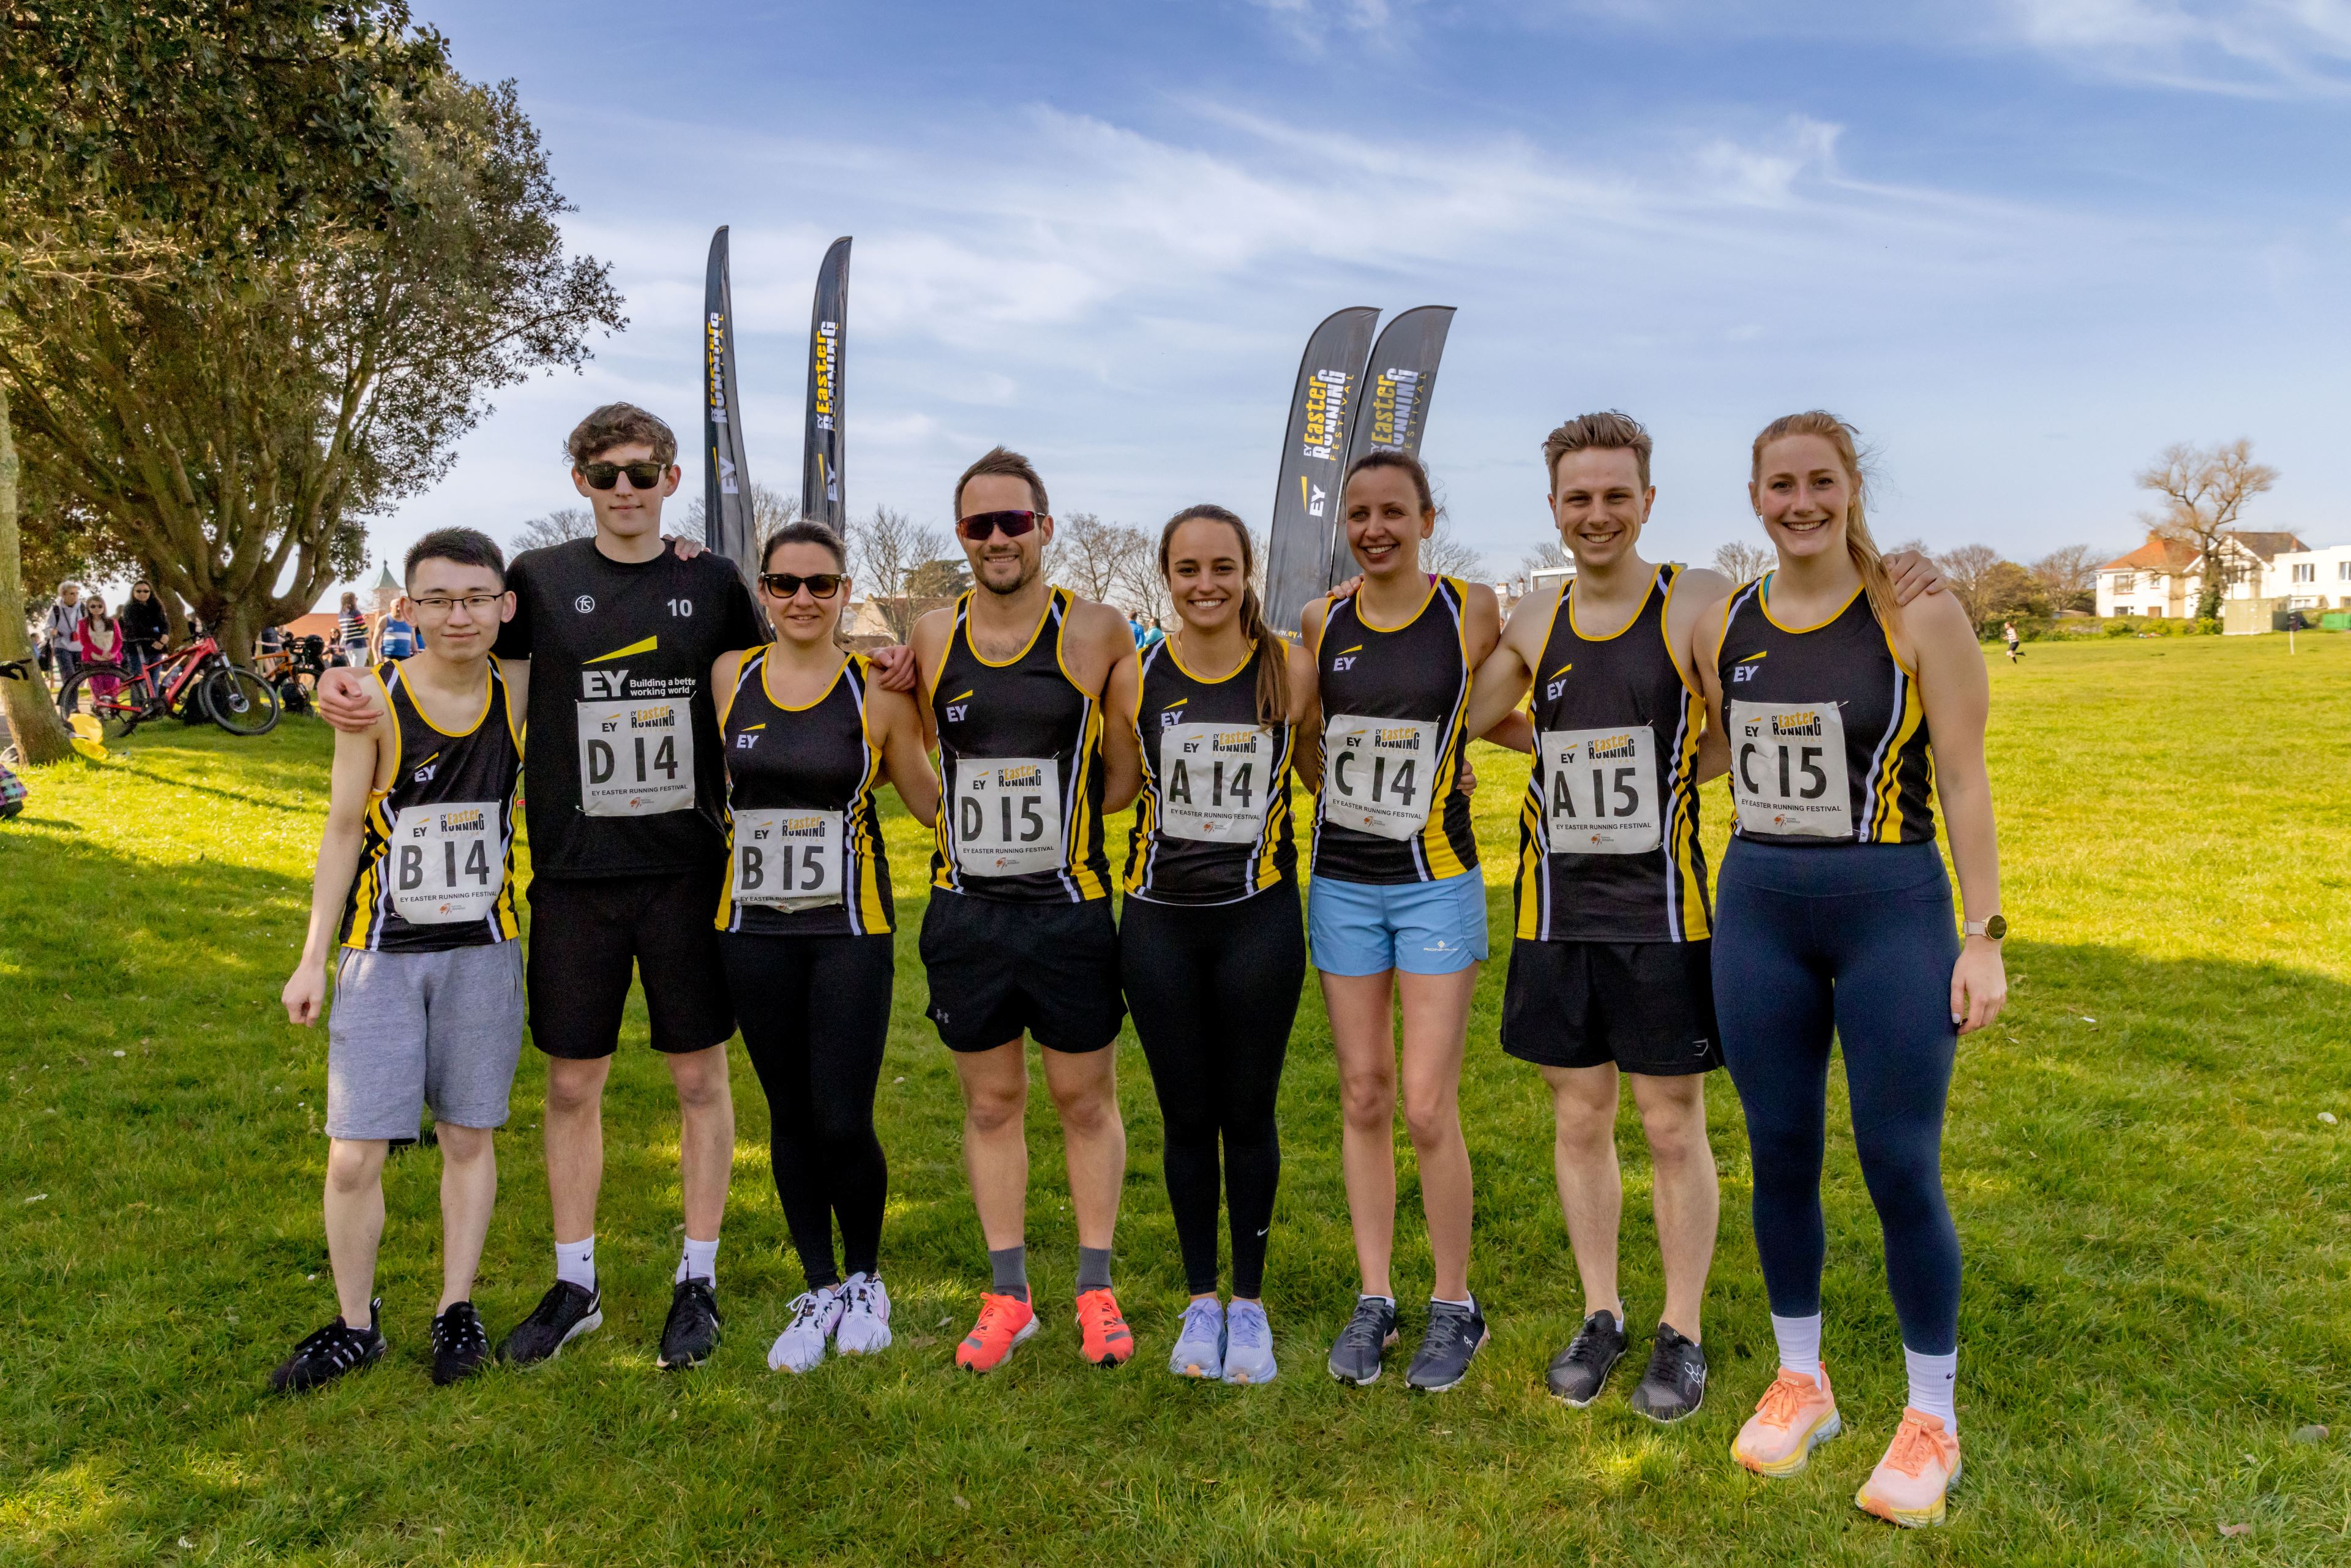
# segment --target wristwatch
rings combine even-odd
[[[1981,921],[1970,921],[1963,924],[1963,931],[1966,936],[1983,936],[1995,942],[2003,940],[2008,931],[2008,924],[2002,915],[1995,914]]]

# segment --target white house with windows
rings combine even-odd
[[[2139,549],[2099,567],[2096,580],[2096,613],[2103,617],[2193,618],[2201,592],[2202,561],[2193,548],[2152,533]],[[2295,534],[2246,531],[2230,535],[2221,549],[2231,559],[2231,580],[2223,596],[2230,600],[2248,600],[2280,596],[2278,561],[2299,562],[2327,552],[2312,552]]]
[[[2262,595],[2279,601],[2283,608],[2293,610],[2351,610],[2351,544],[2282,552],[2270,560],[2264,580]]]

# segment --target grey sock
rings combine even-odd
[[[1025,1264],[1025,1244],[1000,1249],[991,1249],[988,1254],[993,1275],[993,1293],[1011,1296],[1023,1301],[1029,1300]]]
[[[1076,1289],[1080,1294],[1096,1289],[1106,1290],[1112,1288],[1111,1265],[1112,1249],[1095,1249],[1080,1246]]]

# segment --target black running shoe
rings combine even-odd
[[[1701,1346],[1663,1322],[1659,1323],[1647,1369],[1629,1399],[1634,1410],[1661,1424],[1670,1424],[1698,1411],[1703,1400],[1708,1367]]]
[[[388,1343],[378,1329],[381,1297],[370,1302],[370,1324],[365,1330],[350,1328],[341,1316],[300,1342],[288,1358],[272,1372],[272,1388],[280,1393],[301,1393],[320,1387],[352,1371],[372,1364],[384,1355]]]
[[[1615,1315],[1604,1310],[1590,1314],[1569,1343],[1552,1360],[1545,1378],[1551,1394],[1573,1408],[1586,1407],[1599,1396],[1613,1368],[1627,1351],[1628,1339]]]
[[[1395,1303],[1382,1297],[1361,1296],[1351,1318],[1333,1345],[1327,1363],[1329,1372],[1335,1379],[1362,1386],[1376,1382],[1381,1375],[1384,1351],[1398,1343],[1398,1315]]]
[[[680,1281],[674,1286],[673,1302],[664,1327],[657,1365],[663,1369],[686,1369],[699,1364],[714,1353],[720,1343],[723,1321],[716,1304],[713,1281],[696,1277]]]
[[[1465,1378],[1473,1356],[1489,1336],[1486,1321],[1474,1301],[1467,1307],[1432,1301],[1428,1325],[1421,1347],[1407,1368],[1407,1387],[1423,1392],[1439,1392],[1452,1389]]]
[[[532,1312],[507,1336],[499,1350],[500,1358],[517,1366],[534,1365],[553,1358],[569,1341],[601,1326],[601,1291],[590,1291],[569,1281],[559,1281],[543,1297]]]
[[[470,1301],[459,1301],[434,1317],[430,1333],[433,1354],[432,1382],[437,1385],[446,1385],[471,1375],[487,1364],[491,1355],[491,1343],[477,1312]]]

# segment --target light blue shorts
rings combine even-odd
[[[1454,974],[1488,956],[1486,888],[1481,872],[1474,869],[1439,881],[1375,885],[1314,876],[1309,888],[1308,922],[1313,963],[1318,969],[1339,976],[1364,976],[1394,970],[1427,975]]]

